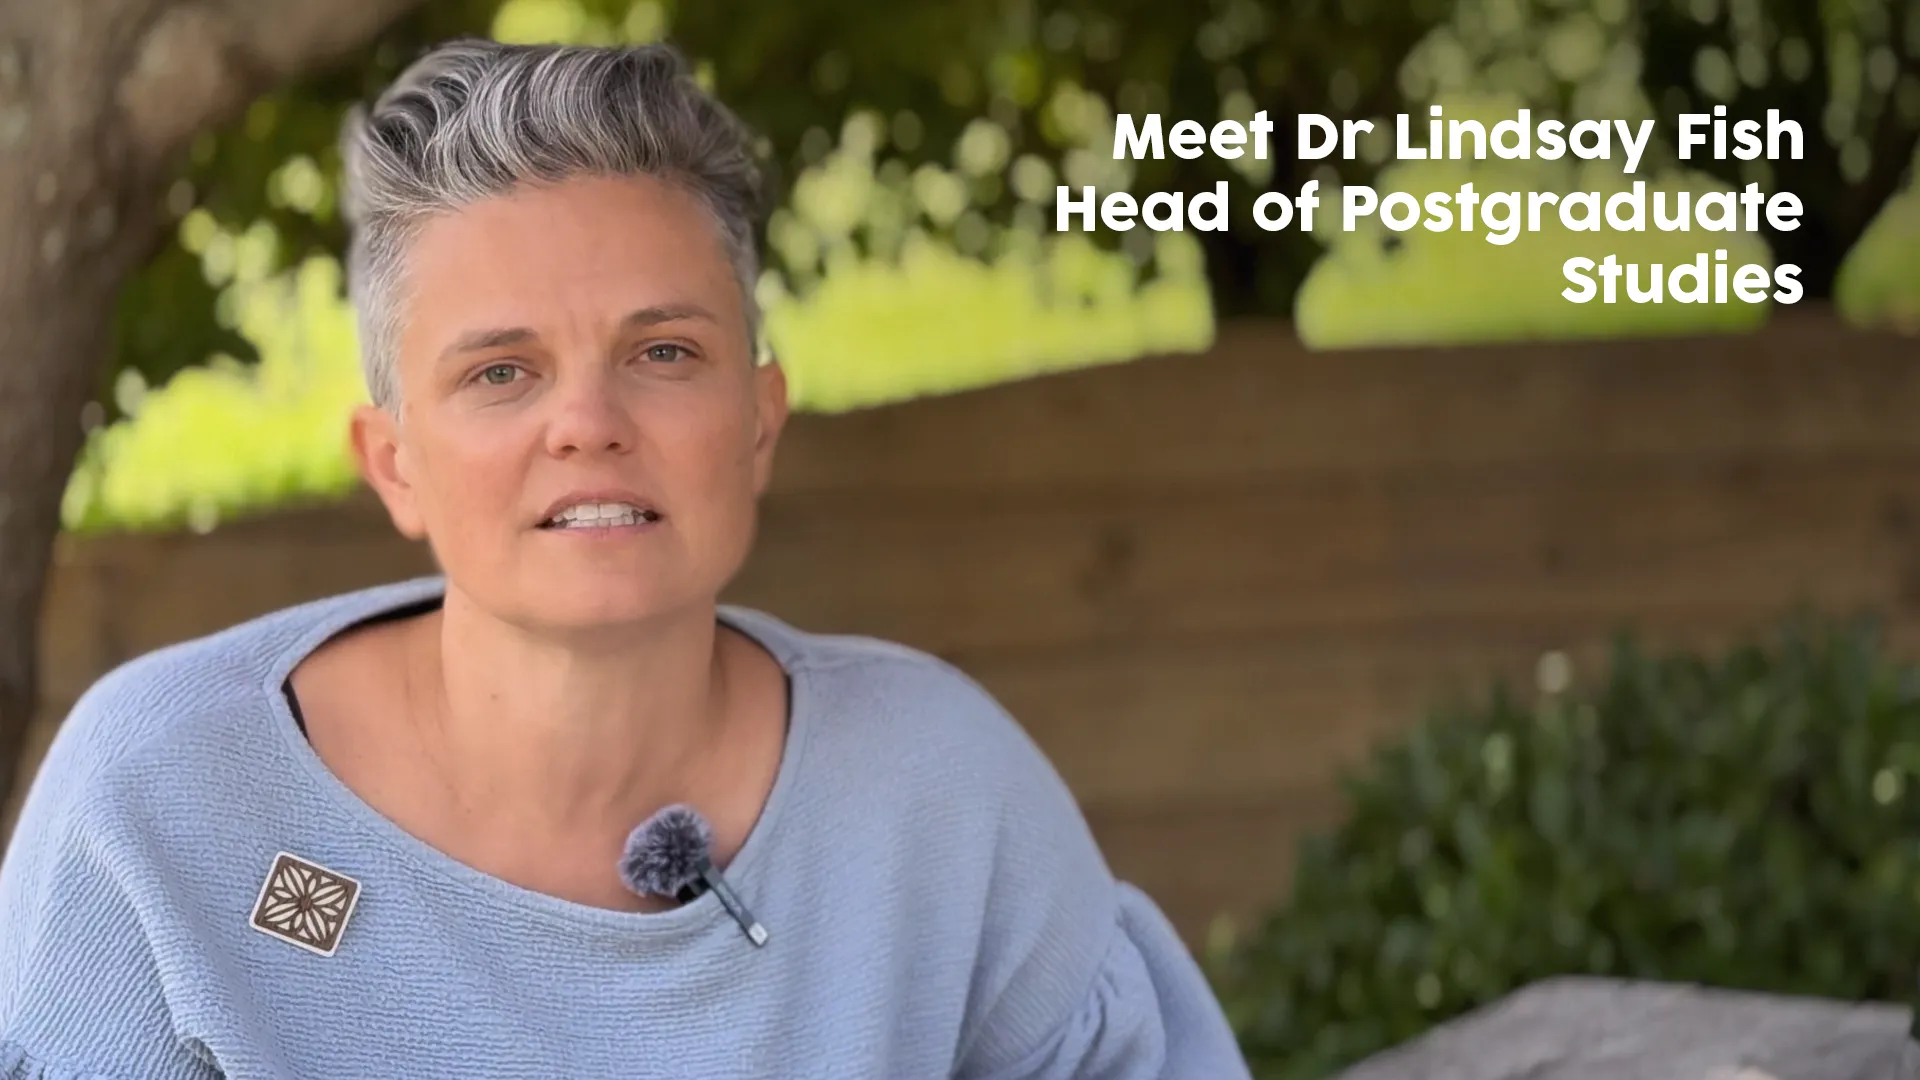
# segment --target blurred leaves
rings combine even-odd
[[[1302,340],[1313,347],[1455,344],[1534,339],[1560,340],[1747,331],[1761,327],[1768,315],[1767,304],[1630,303],[1626,298],[1627,278],[1619,282],[1619,303],[1572,304],[1563,297],[1563,261],[1578,254],[1599,261],[1611,252],[1623,264],[1639,263],[1638,285],[1715,247],[1726,250],[1731,268],[1751,263],[1772,269],[1773,259],[1764,238],[1752,233],[1718,234],[1706,245],[1695,232],[1577,233],[1567,229],[1554,209],[1540,215],[1540,231],[1521,231],[1508,245],[1491,244],[1483,227],[1435,232],[1421,226],[1395,233],[1376,214],[1358,222],[1354,232],[1339,232],[1340,192],[1325,193],[1320,220],[1329,251],[1314,267],[1295,298],[1295,323]],[[1617,161],[1395,160],[1376,179],[1382,200],[1389,191],[1452,193],[1471,182],[1483,196],[1496,191],[1598,192],[1602,201],[1633,186]],[[1512,120],[1523,99],[1490,95],[1446,98],[1446,119],[1479,119],[1485,126]],[[1657,193],[1726,191],[1726,186],[1711,175],[1670,165],[1646,176],[1648,216]]]
[[[760,285],[770,345],[791,370],[796,408],[836,411],[1157,352],[1203,349],[1212,339],[1215,297],[1243,310],[1283,306],[1318,251],[1311,237],[1240,227],[1232,236],[1049,235],[1055,183],[1184,188],[1230,179],[1247,207],[1271,171],[1180,160],[1126,164],[1109,156],[1115,111],[1163,111],[1206,118],[1273,110],[1277,121],[1334,93],[1353,108],[1389,108],[1399,56],[1443,12],[1444,0],[1378,6],[1362,0],[1223,0],[1180,7],[1129,0],[1041,5],[1024,0],[905,0],[877,20],[867,0],[685,4],[648,0],[431,0],[349,66],[262,97],[237,124],[200,137],[167,201],[180,220],[178,238],[122,293],[118,362],[101,389],[100,421],[67,499],[68,526],[206,524],[222,513],[337,489],[345,451],[338,443],[304,442],[308,465],[273,464],[290,451],[250,417],[222,411],[267,407],[231,379],[267,359],[257,336],[235,332],[267,283],[311,262],[337,259],[346,239],[337,211],[340,163],[334,141],[345,109],[369,98],[428,45],[458,35],[601,44],[671,37],[696,63],[699,77],[762,134],[773,210],[767,225],[767,273]],[[313,377],[333,386],[350,338],[335,337],[279,362],[327,372]],[[334,319],[338,301],[302,293],[305,318]],[[195,464],[194,446],[221,447],[226,464]],[[194,416],[191,436],[155,417]],[[343,397],[285,409],[344,410]],[[322,476],[318,490],[300,486],[299,476]]]
[[[347,417],[366,398],[355,346],[354,314],[341,296],[340,266],[328,256],[313,256],[287,272],[269,275],[250,266],[221,295],[222,311],[257,354],[257,363],[243,364],[227,353],[174,374],[164,385],[151,388],[136,370],[122,371],[114,392],[121,412],[133,418],[97,428],[66,492],[61,514],[68,529],[185,527],[204,533],[225,519],[265,506],[344,494],[359,482],[347,448]]]
[[[1399,73],[1408,106],[1443,102],[1450,118],[1478,111],[1489,124],[1526,106],[1535,117],[1657,119],[1657,137],[1640,171],[1652,186],[1691,191],[1738,189],[1748,183],[1795,192],[1806,208],[1798,230],[1719,238],[1709,245],[1686,233],[1613,233],[1584,238],[1566,233],[1549,215],[1547,229],[1500,249],[1467,234],[1413,231],[1391,235],[1373,219],[1355,233],[1326,236],[1330,250],[1296,296],[1295,314],[1304,339],[1326,346],[1622,336],[1752,329],[1767,318],[1766,305],[1570,305],[1561,296],[1560,262],[1574,254],[1672,266],[1712,247],[1728,246],[1732,265],[1797,263],[1809,300],[1834,293],[1836,272],[1873,221],[1874,234],[1855,259],[1839,307],[1856,325],[1912,328],[1920,304],[1909,252],[1920,249],[1920,226],[1895,193],[1920,135],[1920,0],[1809,3],[1805,0],[1458,0],[1449,17],[1414,48]],[[1619,190],[1618,166],[1488,160],[1483,162],[1400,162],[1389,166],[1378,184],[1421,194],[1472,180],[1481,190]],[[1699,148],[1684,162],[1676,154],[1679,113],[1708,113],[1723,104],[1730,120],[1766,120],[1769,109],[1800,125],[1806,141],[1801,161],[1716,161]]]
[[[1846,253],[1908,174],[1920,129],[1920,0],[1642,0],[1644,91],[1669,132],[1681,112],[1703,113],[1724,104],[1730,117],[1765,119],[1770,109],[1800,123],[1806,135],[1805,155],[1798,161],[1754,162],[1697,160],[1697,166],[1736,186],[1754,182],[1799,193],[1808,211],[1800,229],[1768,236],[1779,261],[1802,264],[1811,296],[1827,296]]]
[[[1299,232],[1266,233],[1248,219],[1253,198],[1267,189],[1294,191],[1315,175],[1330,185],[1369,179],[1370,162],[1219,162],[1212,158],[1113,163],[1108,142],[1114,113],[1156,111],[1205,120],[1269,111],[1284,150],[1300,110],[1382,118],[1429,101],[1498,94],[1557,115],[1659,116],[1669,136],[1676,113],[1726,103],[1733,115],[1759,117],[1772,107],[1802,124],[1812,145],[1800,163],[1691,162],[1725,184],[1755,180],[1801,193],[1809,213],[1801,230],[1768,238],[1777,260],[1801,263],[1811,298],[1825,296],[1845,254],[1898,188],[1920,127],[1920,0],[1350,0],[1214,0],[1184,6],[1128,0],[902,0],[876,20],[866,0],[689,4],[643,0],[430,0],[350,66],[263,97],[240,122],[199,140],[171,200],[180,214],[198,205],[232,231],[263,222],[279,236],[281,266],[340,250],[345,239],[330,200],[339,176],[334,141],[344,107],[370,96],[426,45],[456,35],[493,33],[512,40],[636,41],[670,36],[701,63],[704,78],[766,138],[774,191],[781,193],[831,152],[851,116],[874,115],[876,148],[960,202],[934,233],[973,255],[991,246],[991,225],[1049,229],[1053,182],[1193,191],[1230,179],[1236,219],[1228,233],[1198,236],[1218,313],[1287,313],[1321,249]],[[153,381],[220,350],[247,360],[251,349],[214,320],[209,288],[193,260],[168,249],[123,294],[119,361]],[[290,198],[282,178],[288,162],[306,161],[314,199]],[[1127,244],[1137,263],[1151,258],[1152,238],[1139,231],[1095,241]],[[1669,144],[1649,164],[1671,166]]]
[[[1920,946],[1920,670],[1887,657],[1871,627],[1799,615],[1765,638],[1713,655],[1650,652],[1622,637],[1597,685],[1522,700],[1502,686],[1483,702],[1449,703],[1347,780],[1351,809],[1344,824],[1302,848],[1290,901],[1213,958],[1213,976],[1260,1077],[1314,1079],[1541,978],[1570,972],[1615,975],[1854,1000],[1917,1001]]]
[[[1054,182],[1197,191],[1229,178],[1240,214],[1267,185],[1297,187],[1307,173],[1283,159],[1249,176],[1210,159],[1115,164],[1109,156],[1113,113],[1163,111],[1204,120],[1270,110],[1278,133],[1289,133],[1294,111],[1325,111],[1330,94],[1347,110],[1385,114],[1398,102],[1394,80],[1402,55],[1446,12],[1447,0],[1221,0],[1178,6],[1135,0],[902,0],[877,19],[868,0],[688,3],[626,0],[430,0],[350,66],[262,97],[240,122],[199,140],[170,201],[179,215],[201,207],[224,229],[241,232],[261,222],[279,236],[279,267],[343,249],[345,236],[332,204],[340,167],[334,143],[344,108],[370,97],[425,46],[458,34],[603,43],[670,37],[699,63],[703,78],[765,138],[776,204],[838,144],[849,117],[876,116],[875,147],[936,188],[961,176],[960,207],[931,233],[969,255],[985,254],[998,227],[1050,230]],[[169,248],[122,296],[119,364],[154,382],[217,351],[252,360],[251,348],[218,324],[197,261]],[[1248,220],[1203,238],[1206,275],[1222,312],[1283,311],[1319,249],[1309,236],[1263,233]],[[290,199],[278,175],[293,160],[310,162],[320,199]],[[1139,229],[1127,253],[1139,265],[1154,258],[1155,239]],[[1094,241],[1109,249],[1127,239],[1102,232]],[[1339,166],[1359,178],[1370,168],[1353,162]]]
[[[798,408],[840,410],[1143,354],[1204,347],[1217,315],[1297,311],[1303,334],[1320,343],[1461,341],[1751,327],[1761,308],[1565,304],[1554,271],[1567,236],[1528,237],[1503,250],[1470,236],[1269,233],[1248,219],[1259,193],[1376,180],[1385,152],[1352,162],[1296,162],[1289,151],[1299,111],[1383,119],[1429,101],[1520,100],[1545,115],[1662,116],[1724,100],[1742,117],[1780,107],[1809,132],[1807,159],[1772,174],[1758,165],[1696,161],[1680,172],[1667,145],[1649,157],[1659,182],[1696,189],[1761,179],[1796,189],[1807,203],[1807,225],[1771,240],[1777,259],[1802,262],[1811,299],[1821,298],[1853,242],[1873,223],[1838,287],[1841,309],[1857,321],[1914,326],[1916,226],[1910,199],[1890,201],[1920,126],[1920,0],[1213,0],[1180,6],[1137,0],[899,0],[878,20],[867,0],[684,2],[657,0],[430,0],[348,65],[263,96],[236,123],[198,139],[167,199],[180,233],[123,291],[115,318],[118,357],[99,390],[98,421],[126,420],[127,378],[151,388],[216,356],[244,366],[262,358],[225,289],[340,255],[336,134],[345,108],[370,98],[426,46],[461,34],[594,43],[671,39],[697,61],[699,76],[763,135],[771,194],[763,300],[787,307],[768,322],[770,344],[793,366]],[[1230,231],[1165,238],[1146,231],[1053,237],[1054,185],[1196,192],[1229,182]],[[1273,159],[1113,161],[1111,126],[1119,112],[1244,121],[1266,110],[1279,144]],[[1411,189],[1457,182],[1452,165],[1396,163],[1385,177]],[[249,423],[205,412],[206,435],[242,461],[258,455],[232,440]],[[1565,168],[1516,178],[1544,189],[1605,186]],[[1668,236],[1621,247],[1621,261],[1674,261]],[[1734,261],[1772,262],[1750,242]],[[75,508],[68,522],[113,519]]]
[[[1920,184],[1913,184],[1887,202],[1846,257],[1835,282],[1835,301],[1847,319],[1858,325],[1890,327],[1911,335],[1920,335]]]
[[[1765,190],[1793,190],[1807,209],[1800,229],[1766,234],[1777,261],[1801,264],[1809,297],[1826,297],[1844,255],[1907,176],[1920,130],[1920,0],[1459,0],[1450,19],[1416,49],[1402,72],[1402,90],[1415,102],[1463,92],[1515,94],[1535,109],[1571,119],[1591,117],[1657,118],[1662,138],[1651,166],[1664,170],[1674,165],[1678,115],[1725,108],[1728,120],[1766,120],[1770,109],[1799,124],[1806,136],[1802,160],[1718,161],[1697,148],[1685,164],[1737,189],[1755,181]]]

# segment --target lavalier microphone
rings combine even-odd
[[[619,867],[623,882],[637,894],[670,898],[686,904],[711,889],[754,946],[765,946],[770,935],[747,909],[712,862],[712,829],[705,819],[689,805],[675,804],[661,809],[632,831],[628,838]]]

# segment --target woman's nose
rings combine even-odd
[[[556,456],[604,452],[621,453],[633,448],[635,439],[635,424],[627,402],[613,380],[600,373],[563,377],[550,399],[553,409],[547,428],[548,450]]]

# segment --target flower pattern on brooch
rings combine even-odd
[[[324,957],[333,955],[360,893],[359,883],[352,878],[282,851],[276,858],[258,896],[251,921],[253,928]]]

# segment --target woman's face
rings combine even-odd
[[[370,406],[355,416],[354,441],[364,471],[404,534],[429,540],[450,584],[485,609],[517,625],[563,631],[634,622],[690,604],[710,603],[740,567],[752,543],[756,499],[766,486],[775,441],[786,414],[786,389],[776,365],[755,366],[739,286],[710,214],[692,194],[663,180],[591,178],[525,191],[475,204],[427,223],[407,254],[398,365],[399,419]]]

